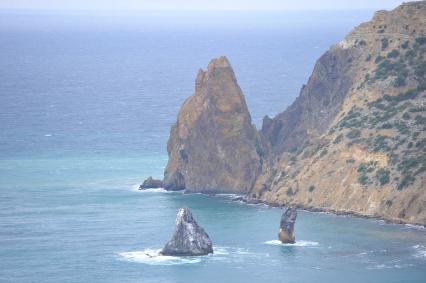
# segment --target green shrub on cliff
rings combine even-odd
[[[363,185],[366,185],[367,184],[369,180],[368,176],[367,176],[364,174],[360,175],[358,178],[358,182]]]
[[[394,83],[393,83],[395,87],[401,87],[406,85],[406,78],[404,76],[400,76],[400,74],[394,81]]]
[[[384,185],[388,183],[389,183],[390,179],[389,176],[391,171],[383,169],[379,169],[377,172],[377,175],[376,175],[379,181],[380,185]]]
[[[426,37],[419,37],[415,39],[416,43],[420,45],[426,44]]]
[[[414,70],[416,76],[419,81],[424,80],[425,80],[426,70],[426,61],[420,61],[415,65]]]
[[[375,62],[376,64],[380,62],[385,58],[380,55],[376,57]]]
[[[381,41],[382,45],[382,50],[384,50],[388,47],[389,43],[389,40],[387,38],[383,38]]]
[[[401,60],[394,62],[391,61],[387,59],[379,63],[375,71],[375,75],[374,79],[385,79],[389,77],[390,76],[405,77],[408,75],[408,71],[406,66]]]
[[[404,175],[403,178],[399,184],[398,183],[397,189],[400,190],[401,190],[407,186],[415,181],[415,178],[410,174],[406,174],[408,175]]]
[[[335,144],[337,144],[341,142],[343,138],[343,135],[341,134],[337,136],[333,142]]]
[[[401,48],[406,49],[409,47],[409,41],[405,41],[401,46]]]
[[[361,131],[357,129],[355,129],[351,130],[348,134],[347,132],[346,137],[350,139],[354,139],[360,137],[361,133]]]
[[[415,120],[415,124],[418,125],[426,125],[426,118],[420,115],[416,115]]]
[[[387,54],[387,58],[397,58],[399,55],[399,51],[395,49],[393,50]]]

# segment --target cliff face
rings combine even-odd
[[[265,117],[261,131],[257,133],[252,125],[243,96],[228,61],[222,57],[211,62],[206,72],[200,71],[197,78],[195,94],[185,102],[173,127],[168,145],[169,161],[165,174],[165,185],[170,189],[185,189],[191,192],[233,192],[244,193],[270,204],[298,206],[307,208],[385,218],[393,221],[426,225],[426,19],[426,1],[403,4],[392,11],[377,11],[372,20],[357,27],[338,44],[334,45],[318,61],[308,82],[302,89],[297,99],[287,110],[273,118]]]
[[[285,111],[273,119],[265,118],[261,132],[263,144],[269,153],[265,157],[268,161],[251,194],[269,203],[298,205],[308,208],[352,213],[369,216],[377,216],[399,222],[426,224],[426,81],[425,77],[426,69],[425,55],[426,51],[426,1],[403,4],[392,11],[378,11],[372,20],[357,27],[341,42],[334,46],[319,59],[309,80],[294,103]]]
[[[272,119],[267,116],[264,119],[261,131],[264,143],[264,147],[274,155],[290,150],[298,146],[305,141],[309,137],[321,135],[325,132],[341,108],[344,100],[348,94],[348,91],[353,84],[354,74],[354,65],[360,54],[359,50],[355,49],[344,49],[334,46],[328,51],[317,61],[312,74],[307,84],[303,87],[299,96],[293,104],[286,110]]]
[[[251,123],[251,118],[242,92],[236,81],[231,65],[224,56],[211,61],[206,71],[200,70],[196,79],[195,94],[185,101],[179,113],[177,121],[172,127],[168,146],[169,161],[165,173],[165,188],[174,190],[184,189],[188,192],[206,192],[247,193],[252,187],[260,169],[260,160],[256,151],[256,145],[258,141],[258,135],[256,129]]]

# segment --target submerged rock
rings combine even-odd
[[[179,209],[176,219],[176,227],[172,239],[168,242],[166,244],[160,253],[163,255],[184,256],[198,256],[213,253],[212,241],[202,227],[199,226],[193,217],[191,211],[185,207]]]
[[[280,230],[278,235],[279,239],[282,243],[295,243],[294,229],[295,221],[296,223],[297,212],[296,208],[292,207],[289,207],[282,215],[280,225]]]
[[[162,181],[161,180],[153,179],[151,175],[150,177],[143,182],[139,187],[139,191],[140,190],[151,188],[163,188],[164,186]]]

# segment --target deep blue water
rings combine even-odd
[[[296,231],[298,243],[293,246],[276,245],[277,229],[281,211],[260,206],[250,206],[232,202],[225,196],[216,198],[158,191],[138,192],[135,187],[147,176],[161,177],[167,160],[166,144],[170,128],[184,99],[192,94],[197,70],[205,67],[212,57],[227,55],[247,100],[254,123],[259,126],[264,115],[274,116],[290,104],[308,78],[315,61],[330,45],[339,41],[354,26],[370,18],[372,13],[368,11],[341,12],[243,13],[170,15],[166,13],[150,15],[98,15],[1,11],[0,20],[0,282],[342,282],[426,282],[426,230],[402,225],[390,225],[377,221],[299,211]],[[183,205],[189,206],[197,219],[210,235],[215,245],[215,255],[199,258],[147,258],[144,253],[158,250],[171,237],[176,210]]]

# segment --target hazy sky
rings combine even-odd
[[[0,0],[0,9],[66,9],[89,10],[189,10],[282,10],[331,9],[391,9],[404,2],[399,0]]]

